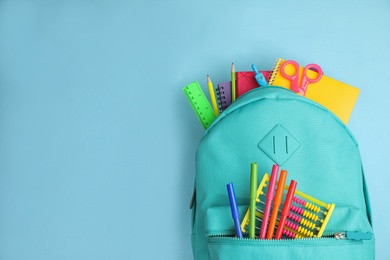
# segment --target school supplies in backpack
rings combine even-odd
[[[283,203],[285,208],[287,202],[287,210],[284,221],[283,218],[283,211],[279,212],[275,215],[276,225],[280,234],[276,233],[275,238],[280,240],[280,235],[282,234],[289,238],[307,238],[312,237],[321,238],[326,226],[330,219],[335,207],[334,203],[328,204],[298,190],[294,189],[290,199],[288,199],[288,192],[286,195]],[[265,235],[268,229],[267,230],[268,219],[267,221],[266,199],[272,186],[270,183],[270,176],[266,173],[260,183],[256,190],[256,201],[258,206],[256,206],[255,211],[257,222],[261,222],[261,230],[259,224],[255,225],[255,226],[259,231],[261,239],[265,239]],[[241,223],[241,231],[248,234],[249,218],[251,209],[248,209]],[[272,224],[270,235],[267,239],[272,239],[274,234],[273,226]],[[291,185],[286,187],[282,182],[282,189],[289,190]],[[295,205],[291,205],[293,201]],[[276,219],[279,215],[280,219]]]
[[[228,259],[374,259],[374,239],[369,199],[364,178],[362,163],[357,142],[345,124],[324,106],[282,87],[267,86],[254,89],[240,97],[219,115],[207,128],[197,150],[196,159],[195,197],[192,207],[192,245],[194,258],[203,260]],[[315,237],[321,226],[319,222],[315,223],[317,228],[311,238],[290,239],[284,235],[281,240],[269,239],[236,238],[236,231],[226,187],[227,183],[234,183],[235,200],[240,218],[244,218],[250,204],[249,191],[251,162],[257,162],[258,179],[262,181],[275,163],[288,171],[286,183],[297,180],[300,190],[314,198],[320,198],[327,205],[335,204],[332,214],[319,237]]]

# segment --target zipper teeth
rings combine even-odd
[[[222,238],[235,239],[245,241],[303,241],[307,240],[311,241],[313,240],[332,239],[337,240],[335,237],[335,236],[337,232],[332,234],[322,236],[320,237],[311,237],[292,239],[285,239],[287,238],[280,239],[267,239],[251,238],[247,237],[239,238],[234,235],[236,234],[214,234],[208,237],[211,238],[218,238],[218,237]]]

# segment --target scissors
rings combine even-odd
[[[319,81],[322,77],[323,76],[323,72],[320,66],[316,64],[308,64],[304,69],[302,80],[300,86],[299,83],[299,77],[300,67],[298,63],[292,60],[287,60],[289,61],[284,62],[282,66],[280,71],[282,76],[287,79],[291,82],[291,90],[302,95],[303,96],[305,96],[307,89],[308,85]],[[292,75],[288,75],[286,71],[286,66],[289,66],[287,65],[291,65],[294,67],[295,71]],[[317,72],[318,73],[316,77],[314,78],[310,78],[307,74],[308,69],[309,70],[313,70]]]

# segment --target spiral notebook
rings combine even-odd
[[[253,89],[259,87],[259,85],[255,78],[255,72],[251,71],[240,71],[236,73],[236,98]],[[231,84],[230,80],[225,82],[218,83],[218,87],[216,90],[219,109],[220,112],[224,111],[231,103]],[[261,71],[267,80],[271,75],[272,71]]]
[[[323,75],[321,79],[318,82],[308,85],[305,97],[306,97],[324,106],[334,113],[342,121],[347,124],[356,102],[360,91],[358,88],[352,86],[327,76]],[[269,85],[278,86],[290,89],[291,85],[290,81],[282,76],[279,70],[282,65],[285,61],[279,58],[276,61],[274,69],[269,79]],[[290,74],[294,73],[294,68],[286,67],[286,73],[290,75]],[[316,72],[314,71],[308,71],[308,76],[314,79]],[[300,65],[300,75],[303,75],[304,68]]]
[[[243,71],[241,72],[236,72],[236,95],[237,99],[239,97],[245,93],[255,88],[259,87],[259,85],[256,80],[255,77],[256,73],[252,71]],[[272,72],[273,71],[260,71],[264,76],[267,80],[270,76]]]
[[[220,112],[224,111],[231,103],[231,82],[229,81],[225,82],[222,82],[218,84],[217,93],[217,97],[219,109]]]

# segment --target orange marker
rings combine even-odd
[[[277,189],[274,201],[274,205],[272,211],[269,226],[267,232],[267,239],[272,239],[279,208],[281,204],[284,187],[287,175],[287,171],[285,170],[281,170],[280,177],[278,183]]]

